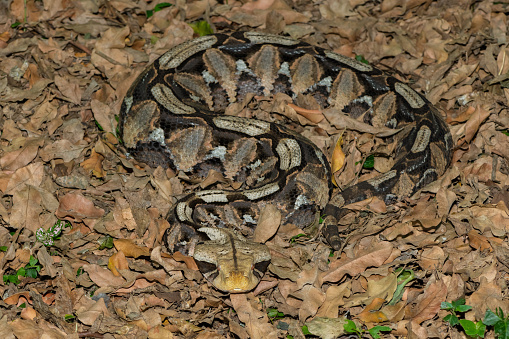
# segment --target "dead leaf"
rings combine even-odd
[[[323,280],[325,282],[335,282],[340,281],[346,274],[353,276],[362,272],[368,267],[376,267],[381,265],[389,258],[393,248],[389,242],[381,242],[377,244],[377,248],[370,252],[356,259],[351,259],[339,260],[332,262],[328,271],[324,273]]]
[[[141,247],[135,244],[132,240],[124,239],[118,239],[114,240],[114,245],[117,250],[117,251],[121,252],[127,257],[137,258],[141,256],[145,256],[149,257],[151,252],[151,250],[147,247]]]

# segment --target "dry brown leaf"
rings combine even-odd
[[[137,258],[141,256],[145,256],[150,257],[151,251],[148,247],[142,247],[135,244],[132,240],[126,239],[114,239],[114,245],[117,251],[121,252],[127,257]]]
[[[266,313],[253,306],[257,304],[257,300],[253,298],[252,294],[231,294],[230,297],[232,305],[238,316],[240,321],[246,325],[246,330],[251,338],[277,338],[277,330],[268,322],[268,318]]]
[[[382,298],[374,298],[370,304],[366,306],[366,308],[360,313],[356,316],[363,322],[366,323],[377,323],[389,321],[385,314],[381,311],[379,311],[380,307],[387,301]]]
[[[413,306],[408,305],[405,312],[407,319],[412,319],[412,322],[416,324],[420,324],[425,321],[431,319],[436,316],[436,315],[440,309],[440,303],[447,300],[447,288],[442,280],[437,280],[432,276],[424,289],[423,293],[418,296],[415,301],[415,305]]]
[[[335,282],[339,281],[347,274],[350,276],[354,276],[362,272],[369,267],[376,267],[382,265],[390,256],[393,250],[392,245],[388,242],[381,242],[376,244],[376,248],[369,252],[357,258],[353,259],[338,260],[331,263],[328,271],[324,273],[323,280],[325,282]]]
[[[317,313],[315,317],[337,318],[340,306],[344,305],[345,301],[344,298],[349,296],[351,293],[351,282],[346,282],[338,286],[333,285],[328,288],[325,295],[325,299],[323,303]]]
[[[110,257],[108,261],[108,268],[114,275],[118,277],[122,275],[116,269],[125,270],[129,269],[129,266],[126,258],[123,252],[119,251],[111,256]]]
[[[103,168],[102,167],[102,162],[105,158],[100,154],[95,151],[95,149],[92,149],[92,151],[88,159],[87,159],[80,164],[84,169],[91,172],[93,176],[97,177],[98,178],[104,178],[105,174],[105,172]]]
[[[71,81],[66,77],[62,77],[57,75],[54,80],[56,85],[65,98],[66,98],[71,102],[77,105],[80,104],[82,94],[77,81]]]
[[[494,282],[489,282],[485,279],[481,279],[481,283],[476,290],[470,297],[466,298],[466,304],[472,306],[475,314],[475,319],[482,319],[484,316],[487,309],[495,310],[500,307],[504,314],[508,314],[509,310],[509,304],[507,303],[507,299],[503,294],[502,289]]]
[[[490,252],[494,251],[490,243],[487,238],[481,235],[475,230],[471,230],[468,234],[468,237],[470,246],[471,246],[477,250],[484,251],[488,250]]]
[[[294,109],[297,114],[299,114],[307,119],[312,122],[316,124],[320,122],[324,119],[324,117],[321,110],[315,110],[307,109],[303,108],[291,103],[286,104],[293,109]]]
[[[67,218],[71,218],[77,221],[84,221],[88,219],[98,219],[104,215],[104,210],[100,208],[94,206],[93,202],[88,199],[80,194],[73,193],[69,193],[59,198],[60,204],[56,212],[57,216],[62,219]]]
[[[261,210],[259,219],[253,235],[253,242],[264,243],[269,239],[276,234],[281,222],[281,213],[275,205],[271,204],[266,204],[262,210]]]
[[[342,136],[340,136],[337,141],[334,148],[331,159],[331,171],[333,174],[337,172],[344,166],[346,157],[344,152],[342,151],[342,147],[343,141]],[[331,177],[332,182],[337,188],[337,185],[334,175],[332,176]]]
[[[91,280],[100,287],[110,287],[117,288],[124,285],[126,281],[121,277],[116,277],[109,269],[103,268],[98,265],[92,264],[86,264],[82,267],[88,274]]]

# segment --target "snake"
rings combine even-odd
[[[257,32],[233,32],[207,35],[174,46],[145,68],[132,84],[122,101],[119,123],[120,137],[129,156],[153,168],[171,169],[192,187],[176,201],[166,217],[170,226],[164,231],[163,242],[170,253],[180,252],[193,257],[203,276],[217,289],[231,293],[242,293],[254,289],[263,277],[271,261],[271,254],[267,245],[250,240],[264,209],[271,204],[281,212],[281,225],[293,225],[305,231],[315,229],[322,214],[321,232],[333,250],[340,250],[342,243],[337,224],[345,214],[344,206],[373,197],[378,197],[388,203],[413,194],[443,175],[452,160],[452,139],[451,134],[439,111],[423,96],[401,81],[368,64],[290,37]],[[328,109],[379,129],[394,129],[399,141],[394,151],[392,167],[385,172],[342,189],[333,189],[331,167],[326,156],[315,144],[294,129],[288,119],[279,122],[238,115],[237,108],[251,104],[255,108],[263,103],[271,103],[282,97],[294,103],[311,102],[310,106]],[[211,182],[205,187],[199,186],[205,179]]]

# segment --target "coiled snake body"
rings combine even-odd
[[[326,213],[322,233],[333,248],[338,249],[340,245],[337,223],[343,212],[342,206],[374,195],[390,201],[397,197],[410,195],[441,176],[450,162],[452,143],[450,132],[437,111],[425,98],[403,83],[368,65],[327,50],[286,37],[253,32],[238,32],[231,34],[215,34],[185,42],[172,48],[144,70],[132,85],[123,101],[120,117],[121,136],[126,147],[135,158],[152,166],[170,167],[186,174],[190,178],[204,178],[214,169],[239,190],[203,190],[190,193],[178,200],[168,217],[171,227],[166,233],[165,241],[169,250],[192,254],[205,277],[217,288],[231,292],[245,292],[255,287],[263,275],[270,261],[270,253],[265,245],[250,242],[241,234],[256,224],[259,212],[266,204],[273,204],[283,213],[282,224],[289,223],[304,229],[316,222],[319,211]],[[279,124],[223,114],[231,104],[241,102],[251,95],[267,97],[282,93],[294,99],[304,95],[324,108],[331,107],[374,126],[400,129],[403,134],[395,152],[394,164],[390,170],[372,179],[360,182],[330,197],[330,167],[324,154],[309,140]],[[205,234],[211,239],[205,242]]]

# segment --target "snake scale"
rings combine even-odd
[[[224,190],[220,187],[188,193],[177,201],[167,216],[170,226],[163,237],[169,252],[179,251],[193,256],[201,272],[216,288],[229,292],[246,292],[256,286],[270,263],[271,256],[267,246],[247,240],[256,225],[260,211],[268,204],[275,205],[282,213],[282,224],[292,224],[306,230],[310,225],[316,225],[320,211],[326,215],[322,227],[323,236],[335,250],[341,246],[337,225],[344,211],[341,206],[375,196],[390,202],[398,197],[411,195],[443,174],[451,160],[452,141],[449,129],[435,108],[422,96],[405,84],[369,65],[333,52],[287,37],[254,32],[237,32],[204,36],[173,47],[145,69],[132,84],[123,101],[120,116],[121,137],[128,152],[136,159],[152,167],[160,166],[176,170],[191,183],[199,182],[215,171],[235,189]],[[373,126],[400,129],[401,140],[395,150],[394,164],[390,170],[371,179],[363,181],[332,195],[330,166],[324,154],[310,141],[281,124],[225,114],[231,105],[258,97],[270,97],[283,93],[293,100],[303,96],[324,108],[334,108],[344,114]]]

